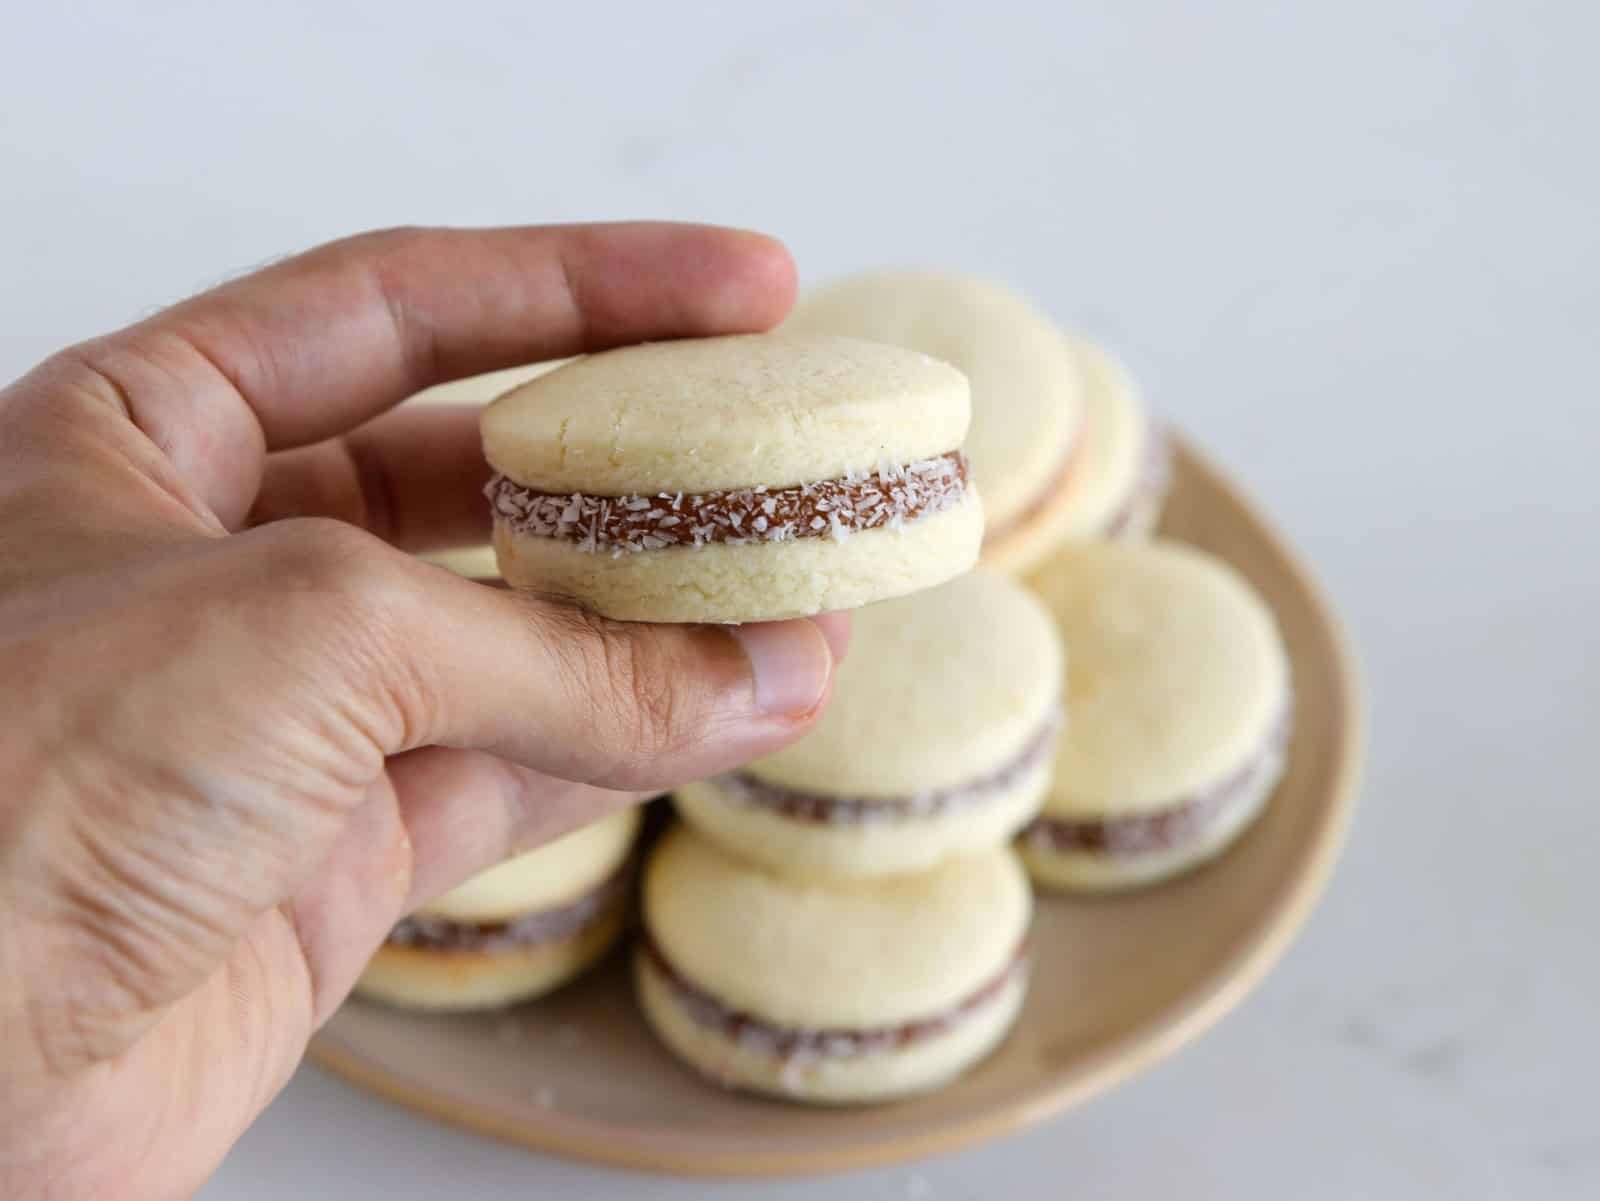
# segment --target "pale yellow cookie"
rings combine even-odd
[[[485,452],[497,475],[490,489],[500,570],[510,584],[570,598],[610,617],[630,620],[731,622],[790,617],[855,606],[931,586],[972,566],[981,536],[983,511],[961,450],[970,414],[966,381],[956,369],[919,353],[845,338],[768,334],[636,346],[585,357],[501,396],[482,417]]]
[[[637,974],[643,1011],[662,1040],[700,1072],[734,1086],[815,1103],[879,1100],[937,1087],[981,1057],[1004,1035],[1020,1005],[1026,981],[1025,935],[1032,907],[1026,879],[1012,852],[1002,846],[946,861],[930,872],[823,884],[775,874],[732,857],[680,826],[664,838],[647,869],[643,894],[648,939],[638,956]]]
[[[854,614],[850,652],[838,670],[831,700],[818,725],[798,742],[730,773],[683,786],[674,801],[686,820],[736,853],[780,871],[810,875],[857,876],[923,870],[950,856],[1003,843],[1035,815],[1044,798],[1060,716],[1062,649],[1047,611],[1024,588],[1001,575],[978,570],[925,592],[867,607]]]
[[[1098,889],[1154,881],[1184,870],[1223,850],[1259,812],[1283,768],[1289,730],[1291,693],[1287,657],[1271,613],[1243,578],[1226,563],[1192,548],[1159,541],[1147,545],[1078,542],[1061,547],[1029,580],[1055,618],[1072,655],[1066,683],[1070,724],[1058,747],[1053,784],[1043,812],[1021,837],[1020,848],[1037,881],[1065,888]]]
[[[628,899],[629,859],[640,821],[639,810],[630,808],[480,873],[426,905],[398,925],[367,966],[356,986],[358,995],[402,1007],[435,1010],[467,1010],[497,1007],[533,998],[564,984],[604,954],[622,932]]]

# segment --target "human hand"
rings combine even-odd
[[[475,412],[427,408],[378,416],[408,394],[439,380],[631,341],[766,329],[793,300],[793,266],[779,245],[754,235],[687,226],[628,225],[482,231],[390,231],[332,244],[218,288],[121,332],[62,352],[0,394],[0,1018],[0,1195],[10,1199],[188,1196],[282,1085],[396,919],[488,864],[677,782],[725,769],[803,734],[823,702],[846,629],[831,618],[728,629],[620,625],[542,600],[461,580],[405,552],[485,540],[488,523]]]

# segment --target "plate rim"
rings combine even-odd
[[[946,1154],[1029,1128],[1156,1065],[1210,1029],[1241,1003],[1283,957],[1325,890],[1346,838],[1365,760],[1365,714],[1357,663],[1344,627],[1310,567],[1246,491],[1185,435],[1172,438],[1182,471],[1200,474],[1250,520],[1307,606],[1330,645],[1331,677],[1322,683],[1333,695],[1335,751],[1328,803],[1313,836],[1306,868],[1289,885],[1288,894],[1233,956],[1218,967],[1212,986],[1157,1021],[1098,1047],[1088,1063],[994,1104],[989,1110],[941,1126],[872,1143],[823,1151],[772,1147],[720,1151],[711,1159],[702,1151],[623,1142],[611,1130],[563,1120],[557,1111],[537,1127],[480,1105],[429,1092],[318,1034],[308,1046],[307,1059],[356,1087],[412,1111],[459,1128],[538,1151],[608,1167],[692,1177],[815,1176]]]

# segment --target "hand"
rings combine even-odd
[[[756,235],[687,226],[625,225],[484,231],[390,231],[331,244],[200,296],[119,333],[68,349],[0,394],[0,1150],[0,1197],[160,1199],[189,1195],[279,1089],[393,923],[413,907],[499,859],[677,782],[724,769],[803,734],[825,698],[845,627],[822,619],[728,629],[626,625],[451,576],[405,552],[486,540],[483,463],[473,411],[416,409],[378,416],[417,389],[447,378],[634,341],[764,329],[783,317],[794,296],[793,266],[780,246]]]

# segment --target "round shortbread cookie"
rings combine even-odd
[[[498,1007],[538,996],[568,981],[601,956],[616,940],[623,929],[631,878],[630,857],[641,819],[638,808],[629,808],[481,872],[423,907],[396,927],[365,969],[355,989],[360,995],[401,1007],[434,1010],[466,1010]]]
[[[999,847],[947,861],[929,872],[849,881],[812,881],[776,874],[730,855],[680,825],[666,835],[646,867],[644,890],[645,923],[661,954],[689,981],[728,1006],[780,1025],[811,1028],[872,1027],[912,1021],[947,1011],[1000,975],[1020,947],[1032,910],[1027,881],[1010,849]]]
[[[769,333],[637,346],[585,357],[503,395],[482,416],[485,453],[497,474],[489,489],[501,572],[510,584],[568,597],[614,618],[667,621],[748,621],[800,615],[863,604],[934,584],[972,566],[981,536],[982,508],[960,452],[970,414],[966,381],[956,369],[916,352],[844,338]]]
[[[960,1071],[997,1042],[1019,1006],[1026,970],[1024,943],[1032,905],[1026,878],[1015,856],[1004,846],[953,859],[926,873],[822,884],[774,874],[729,855],[680,826],[666,835],[647,867],[643,894],[647,941],[638,971],[644,1010],[663,1040],[703,1072],[729,1083],[808,1100],[874,1099],[930,1087]]]
[[[1021,844],[1037,879],[1044,883],[1092,888],[1138,883],[1169,876],[1222,850],[1258,813],[1283,767],[1291,698],[1287,657],[1271,613],[1243,578],[1224,562],[1195,549],[1166,542],[1137,545],[1086,542],[1064,545],[1029,580],[1055,618],[1073,657],[1066,683],[1071,722],[1060,743],[1049,798]]]
[[[1038,811],[1048,782],[1052,747],[1059,725],[1063,651],[1048,612],[1025,589],[1004,576],[979,570],[924,592],[865,608],[854,615],[850,654],[837,671],[832,698],[816,728],[791,745],[728,774],[682,787],[674,797],[679,810],[704,833],[743,856],[787,873],[853,876],[923,870],[952,855],[1003,843]]]

